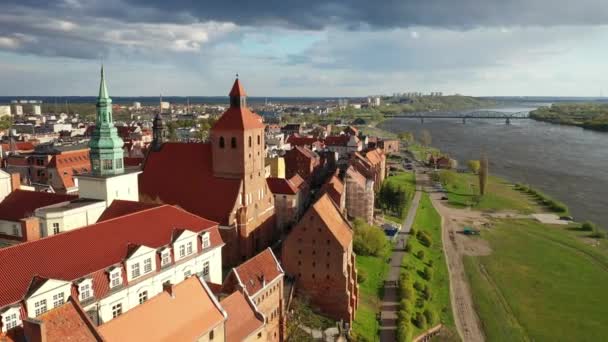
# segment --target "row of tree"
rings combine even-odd
[[[402,218],[408,201],[409,195],[405,186],[402,185],[395,182],[384,182],[378,194],[377,199],[378,206],[384,211],[392,214],[395,216]]]

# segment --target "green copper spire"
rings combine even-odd
[[[107,176],[120,174],[124,172],[123,156],[123,152],[122,148],[124,144],[122,140],[118,135],[117,129],[114,125],[112,115],[112,100],[108,95],[103,66],[101,67],[101,77],[99,94],[96,105],[97,110],[96,123],[89,145],[90,149],[90,156],[92,167],[92,174],[99,176]]]

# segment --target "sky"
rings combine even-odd
[[[598,96],[602,90],[608,94],[608,3],[604,0],[360,0],[299,1],[279,0],[256,1],[238,0],[210,1],[206,0],[1,0],[0,5],[0,96],[95,96],[98,88],[100,64],[104,64],[110,94],[116,96],[211,96],[226,95],[237,73],[250,96],[362,96],[413,91],[455,93],[478,96]]]

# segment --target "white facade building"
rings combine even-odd
[[[110,206],[115,199],[134,201],[139,201],[138,176],[141,171],[125,171],[125,173],[112,176],[97,176],[89,174],[81,174],[74,177],[78,179],[79,193],[81,198],[104,200],[106,202],[106,206]]]
[[[11,114],[11,107],[6,105],[2,105],[4,106],[0,106],[0,117],[6,116],[10,116]]]
[[[103,212],[106,208],[106,202],[102,200],[79,199],[72,201],[35,209],[34,216],[38,217],[40,224],[41,237],[51,236],[57,234],[90,225],[95,224]]]

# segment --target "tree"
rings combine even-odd
[[[359,255],[365,255],[380,256],[384,254],[387,249],[387,241],[385,235],[382,230],[374,226],[368,224],[358,217],[354,222],[354,228],[353,250]]]
[[[469,160],[467,164],[469,169],[472,173],[476,174],[479,172],[480,166],[480,161],[478,160]]]
[[[403,132],[398,134],[398,138],[403,141],[405,141],[408,145],[412,143],[414,139],[414,137],[413,133],[409,132]]]
[[[592,222],[588,221],[586,221],[582,224],[581,229],[581,230],[586,231],[593,231],[595,230],[595,226]]]
[[[483,153],[480,162],[480,167],[478,175],[479,177],[479,186],[480,194],[481,196],[485,195],[486,191],[487,182],[489,170],[488,172],[488,161],[487,157],[485,153]]]
[[[428,146],[431,145],[432,141],[432,137],[430,132],[426,129],[421,131],[420,141],[424,146]]]

